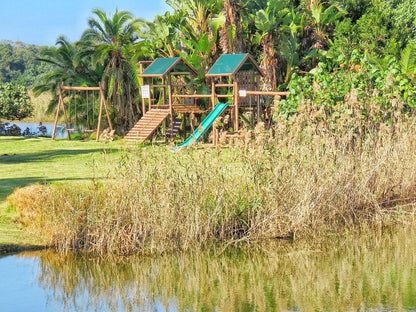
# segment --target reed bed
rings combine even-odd
[[[338,114],[325,117],[326,112],[307,104],[288,121],[276,115],[276,125],[267,131],[260,122],[254,132],[247,132],[244,139],[229,147],[224,147],[216,151],[209,148],[192,148],[175,154],[168,152],[167,147],[157,147],[124,153],[109,179],[78,185],[65,184],[46,186],[30,186],[37,188],[36,195],[27,200],[33,190],[25,188],[16,191],[9,199],[10,204],[16,207],[25,223],[49,244],[64,252],[75,249],[90,251],[101,255],[112,254],[159,254],[176,250],[200,249],[217,242],[224,246],[247,242],[257,242],[275,238],[318,237],[349,232],[370,227],[381,227],[400,222],[414,222],[416,191],[416,153],[415,122],[413,118],[387,110],[365,111],[353,102]]]

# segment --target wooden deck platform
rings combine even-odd
[[[173,105],[173,109],[178,113],[191,113],[200,114],[208,112],[206,111],[208,110],[203,110],[197,106],[188,104],[182,104],[178,105]]]

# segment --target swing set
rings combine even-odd
[[[106,115],[107,119],[110,129],[113,130],[112,124],[110,118],[107,104],[104,93],[104,85],[100,82],[98,87],[84,87],[64,86],[63,82],[58,86],[59,90],[59,98],[54,125],[52,136],[52,140],[54,140],[60,112],[61,108],[62,109],[64,116],[67,131],[68,135],[68,139],[71,140],[71,132],[79,130],[75,128],[70,128],[67,111],[65,107],[64,100],[64,91],[71,91],[75,92],[80,91],[87,92],[86,97],[87,110],[86,111],[87,129],[83,130],[85,132],[97,132],[96,139],[98,142],[100,136],[102,115],[104,108]],[[100,103],[98,119],[97,128],[96,130],[90,128],[90,119],[89,114],[90,108],[88,92],[92,92],[92,124],[95,125],[95,99],[94,92],[99,90],[100,98]],[[77,106],[75,101],[74,108],[71,109],[75,116],[75,123],[77,123]],[[67,109],[70,110],[70,105]]]

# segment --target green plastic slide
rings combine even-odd
[[[175,152],[181,148],[182,147],[188,147],[192,142],[197,141],[200,139],[211,126],[217,117],[223,112],[226,107],[230,105],[230,103],[218,103],[215,107],[206,117],[194,132],[191,136],[188,137],[183,143],[179,144],[173,148],[172,147],[171,151]]]

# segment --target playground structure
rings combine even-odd
[[[141,62],[140,67],[142,72],[139,76],[142,84],[141,92],[142,98],[142,108],[143,116],[125,136],[125,140],[142,142],[151,137],[163,123],[166,137],[174,137],[178,133],[181,123],[187,119],[182,117],[186,114],[201,114],[207,112],[196,105],[195,100],[187,101],[178,101],[173,94],[179,94],[194,93],[194,78],[197,77],[197,72],[180,57],[172,57],[168,58],[158,58],[149,65],[148,62]],[[144,65],[149,66],[143,71]]]
[[[151,137],[160,126],[164,123],[165,135],[172,137],[176,135],[182,121],[178,116],[188,114],[198,114],[209,113],[193,133],[186,141],[178,146],[188,146],[191,142],[199,140],[208,129],[213,125],[213,142],[217,145],[219,136],[216,121],[218,116],[225,111],[231,115],[228,136],[239,136],[240,119],[253,126],[259,121],[264,110],[264,104],[261,100],[261,96],[284,96],[289,92],[260,91],[260,81],[263,74],[259,66],[249,54],[223,54],[210,69],[205,76],[210,79],[211,94],[196,94],[193,80],[197,75],[196,71],[180,57],[168,58],[159,58],[154,61],[139,75],[142,80],[142,104],[143,116],[128,133],[124,139],[131,141],[143,142]],[[195,101],[206,98],[210,103],[209,108],[200,108]],[[151,79],[150,83],[145,85],[145,79]],[[141,68],[150,63],[142,62]],[[169,126],[166,125],[169,119]],[[184,123],[187,118],[183,118]]]
[[[70,128],[67,111],[65,107],[64,98],[64,91],[71,91],[90,92],[99,91],[100,97],[100,102],[98,119],[97,124],[97,129],[87,129],[83,131],[88,132],[97,132],[96,139],[98,142],[100,135],[103,110],[104,108],[106,115],[108,123],[110,129],[113,130],[113,129],[104,93],[104,87],[101,82],[98,87],[88,87],[70,86],[66,86],[62,83],[58,85],[59,93],[59,98],[57,107],[55,120],[52,135],[52,140],[56,139],[55,138],[56,130],[58,122],[60,111],[62,109],[64,116],[66,126],[66,130],[68,134],[68,139],[71,140],[71,131],[76,131],[79,129]],[[88,115],[89,111],[88,104],[88,96],[87,98],[87,125],[89,125],[89,120]],[[95,102],[93,99],[92,105],[93,121],[94,119],[94,108]],[[76,105],[75,107],[75,115],[76,113]]]
[[[266,102],[261,97],[266,96],[284,96],[289,92],[265,91],[260,90],[260,83],[263,73],[257,63],[248,53],[242,54],[222,54],[205,75],[210,85],[210,94],[197,94],[194,82],[198,75],[195,69],[184,61],[181,57],[158,58],[152,62],[148,61],[139,62],[140,72],[142,107],[142,117],[129,131],[123,139],[139,143],[151,138],[162,125],[165,137],[175,137],[178,133],[180,128],[186,129],[188,119],[194,119],[194,115],[208,114],[196,130],[191,120],[191,127],[192,135],[178,147],[187,146],[191,143],[200,139],[213,126],[213,142],[216,146],[219,140],[218,117],[224,112],[230,116],[222,125],[226,132],[226,136],[233,137],[240,137],[240,121],[253,128],[265,115]],[[97,126],[97,130],[86,130],[86,132],[97,132],[96,140],[99,141],[102,115],[104,108],[110,129],[113,130],[104,93],[104,86],[100,83],[98,87],[81,87],[65,86],[61,83],[59,87],[59,97],[52,139],[55,139],[55,132],[61,108],[64,114],[69,139],[71,139],[70,132],[77,129],[70,129],[64,101],[64,91],[100,91],[100,105]],[[186,118],[188,114],[191,118]]]

